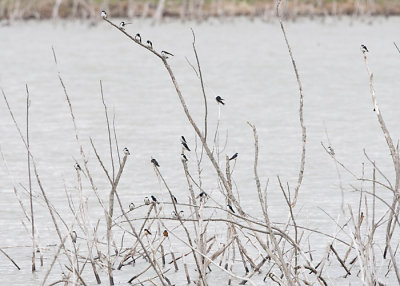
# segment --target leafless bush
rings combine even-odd
[[[28,154],[29,183],[31,166],[40,190],[39,194],[30,191],[31,216],[19,198],[16,186],[15,191],[27,221],[31,222],[31,236],[33,248],[32,271],[35,271],[35,251],[40,248],[35,236],[34,217],[32,198],[39,195],[38,199],[48,210],[59,240],[55,253],[42,279],[42,285],[46,285],[49,275],[57,261],[62,261],[62,277],[50,285],[60,283],[89,285],[91,280],[102,284],[101,276],[107,274],[110,285],[114,285],[116,271],[137,265],[128,283],[134,284],[172,285],[182,277],[188,284],[193,282],[197,285],[213,285],[208,276],[211,271],[227,274],[227,285],[234,283],[260,285],[261,281],[283,285],[328,285],[330,280],[327,268],[331,263],[343,268],[344,277],[355,276],[365,285],[379,285],[384,279],[378,271],[378,260],[387,267],[387,273],[394,273],[400,284],[400,275],[396,259],[399,241],[396,229],[399,225],[400,202],[399,198],[400,170],[399,147],[395,146],[377,104],[372,75],[367,62],[367,53],[363,53],[370,81],[370,88],[374,109],[391,154],[396,175],[394,186],[365,152],[373,172],[372,178],[358,177],[341,163],[331,146],[322,145],[336,164],[370,187],[353,188],[361,194],[357,211],[350,205],[342,209],[345,223],[336,222],[339,231],[332,235],[299,225],[297,221],[296,203],[299,196],[305,168],[307,136],[303,111],[304,97],[300,76],[279,11],[279,1],[277,7],[280,24],[293,66],[299,89],[299,117],[302,139],[299,174],[293,193],[289,184],[276,177],[288,210],[287,221],[273,222],[270,217],[268,198],[268,181],[264,189],[258,174],[259,144],[256,126],[248,122],[254,138],[254,181],[263,218],[254,218],[253,213],[244,208],[233,188],[233,164],[235,158],[220,158],[218,139],[219,135],[218,123],[213,141],[208,134],[208,102],[193,31],[193,46],[196,62],[192,67],[199,78],[204,100],[204,128],[193,119],[168,60],[168,53],[155,50],[105,17],[104,21],[159,59],[167,71],[180,101],[181,106],[201,145],[195,147],[196,161],[188,162],[185,156],[186,146],[182,148],[182,165],[189,193],[187,202],[177,201],[156,160],[150,160],[162,188],[168,192],[170,200],[145,199],[143,204],[126,206],[119,196],[119,182],[124,173],[126,162],[131,159],[129,150],[119,147],[114,119],[111,124],[101,81],[100,92],[105,114],[108,137],[103,143],[108,145],[111,167],[107,167],[92,138],[90,142],[96,159],[109,183],[108,200],[99,193],[96,182],[99,175],[91,170],[88,163],[89,158],[80,137],[72,102],[60,72],[58,78],[68,105],[81,158],[75,163],[77,192],[73,194],[65,190],[68,207],[73,219],[66,220],[48,199],[46,190],[43,186],[35,158],[30,149],[28,127],[24,138],[3,90],[2,93],[10,114]],[[207,159],[217,177],[220,193],[224,199],[223,203],[219,202],[214,194],[210,194],[202,181],[202,170]],[[94,219],[89,217],[89,206],[84,193],[83,181],[89,184],[90,188],[105,216]],[[317,262],[313,256],[314,250],[309,238],[310,233],[326,238],[330,241]],[[384,201],[375,190],[377,185],[389,189],[394,195],[391,203]],[[384,230],[386,239],[384,252],[380,253],[375,237],[377,232]],[[383,202],[388,208],[382,217],[376,217],[376,200]],[[224,233],[223,243],[211,229],[216,224]],[[1,253],[19,268],[10,255],[0,248]],[[166,207],[172,207],[173,211],[170,216],[164,215]],[[84,270],[89,263],[94,280]],[[195,166],[196,174],[189,169],[189,164]],[[99,226],[104,224],[105,232],[99,231]],[[58,65],[55,51],[53,50],[55,64]],[[179,245],[179,251],[172,246]]]

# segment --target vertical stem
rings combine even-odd
[[[108,133],[109,145],[110,153],[112,168],[112,177],[114,183],[115,177],[115,170],[113,157],[112,146],[111,134],[109,121],[107,107],[105,103],[104,98],[103,90],[102,81],[100,81],[100,85],[101,91],[102,102],[104,106],[106,119],[107,123]]]
[[[27,83],[26,86],[27,97],[26,104],[26,135],[27,145],[28,173],[29,185],[30,203],[31,219],[32,241],[32,272],[36,271],[35,260],[36,253],[35,248],[35,238],[34,217],[33,207],[32,190],[31,178],[30,163],[30,152],[29,133],[29,103],[30,97]]]
[[[304,124],[303,111],[303,90],[302,85],[293,54],[286,33],[279,11],[279,7],[282,0],[278,0],[276,9],[280,24],[284,37],[290,56],[295,73],[298,85],[299,91],[300,102],[299,107],[299,116],[302,133],[302,153],[301,157],[300,168],[298,176],[298,181],[295,190],[294,198],[292,202],[292,208],[296,205],[299,190],[303,180],[305,164],[306,146],[306,128]]]

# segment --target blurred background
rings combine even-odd
[[[165,17],[173,17],[182,20],[194,20],[201,21],[210,17],[221,17],[242,16],[257,17],[268,21],[275,12],[276,2],[272,0],[148,0],[32,0],[0,0],[0,18],[9,20],[22,19],[50,19],[65,18],[96,19],[97,11],[105,9],[112,17],[133,17],[150,18],[154,21],[159,21]],[[400,11],[400,1],[396,0],[291,0],[282,2],[282,15],[292,18],[300,16],[336,15],[398,15]]]

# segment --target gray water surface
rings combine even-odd
[[[55,50],[60,71],[73,105],[80,136],[102,198],[107,202],[109,187],[89,142],[89,136],[93,139],[106,164],[110,168],[107,131],[99,84],[101,79],[111,120],[115,112],[115,124],[121,151],[125,145],[132,153],[120,182],[119,193],[124,202],[140,204],[145,196],[151,194],[168,199],[165,189],[161,188],[150,161],[151,157],[156,157],[161,166],[160,170],[178,199],[187,201],[187,186],[180,160],[181,147],[178,139],[184,134],[193,150],[195,145],[195,134],[186,118],[167,72],[159,59],[134,43],[105,22],[93,27],[83,23],[61,22],[21,22],[0,29],[0,87],[4,90],[21,128],[25,130],[25,83],[29,86],[31,99],[30,116],[30,138],[31,148],[44,186],[51,201],[62,215],[70,218],[64,188],[76,195],[75,159],[81,161],[67,102],[58,78],[51,47]],[[195,64],[190,27],[196,32],[196,45],[204,78],[208,103],[209,144],[213,138],[219,114],[219,108],[214,99],[218,94],[227,101],[220,111],[220,146],[222,150],[227,134],[228,143],[220,155],[221,163],[227,155],[239,152],[233,175],[244,208],[258,218],[261,214],[253,175],[254,147],[252,132],[246,121],[255,124],[258,130],[260,150],[258,170],[263,187],[269,177],[269,209],[274,222],[286,222],[288,211],[277,182],[277,175],[294,190],[300,165],[301,145],[301,132],[298,115],[299,94],[295,75],[279,24],[238,19],[222,23],[214,20],[202,24],[173,22],[152,26],[147,22],[134,21],[126,30],[132,34],[141,33],[143,40],[151,39],[157,51],[166,50],[176,55],[169,60],[190,111],[202,129],[204,109],[200,83],[186,59]],[[372,23],[359,20],[329,18],[324,21],[302,19],[286,24],[287,33],[297,64],[304,90],[304,118],[307,129],[307,146],[305,174],[296,211],[299,224],[333,234],[336,226],[321,209],[335,218],[339,217],[342,200],[339,179],[334,162],[321,146],[321,142],[334,148],[337,158],[358,176],[362,177],[362,163],[365,163],[365,176],[371,177],[372,169],[363,153],[363,148],[392,182],[394,174],[389,151],[372,106],[368,78],[360,46],[364,43],[369,49],[368,60],[374,75],[376,93],[381,110],[393,138],[400,137],[399,97],[400,83],[400,55],[392,43],[399,40],[400,18],[375,18]],[[0,285],[12,280],[14,285],[38,285],[48,267],[55,249],[49,246],[44,267],[35,276],[30,273],[30,238],[21,221],[26,221],[13,191],[14,184],[27,208],[29,198],[21,185],[28,186],[26,150],[10,117],[5,102],[0,100],[0,144],[8,169],[2,160],[0,167],[0,247],[9,253],[23,269],[19,272],[0,254]],[[43,200],[39,199],[35,203],[36,222],[42,246],[59,243]],[[340,168],[346,204],[357,205],[359,196],[349,184],[360,188],[361,184]],[[220,200],[215,172],[207,160],[203,173],[206,190]],[[85,181],[93,223],[104,214]],[[331,240],[318,237],[314,248],[323,250]],[[189,155],[191,171],[196,172],[195,155],[192,151]],[[116,281],[123,283],[132,275],[116,273]],[[391,194],[381,186],[376,191],[389,201]],[[54,282],[60,277],[60,267],[55,267],[50,280]],[[385,211],[382,204],[377,204],[378,210]],[[40,191],[34,182],[35,193]]]

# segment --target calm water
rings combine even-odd
[[[74,158],[80,160],[79,149],[74,139],[74,132],[67,104],[58,79],[51,48],[55,49],[60,70],[73,104],[80,134],[101,195],[107,201],[109,188],[88,141],[92,137],[104,160],[110,167],[106,124],[100,94],[99,80],[103,81],[104,94],[111,114],[115,112],[115,123],[121,149],[126,145],[132,153],[120,183],[119,193],[127,206],[131,200],[139,205],[149,193],[167,198],[154,173],[150,158],[155,157],[159,161],[163,175],[179,200],[187,201],[187,188],[181,165],[179,137],[184,134],[194,150],[195,135],[183,113],[175,91],[166,71],[158,59],[126,38],[106,23],[91,27],[84,23],[23,22],[0,28],[0,86],[5,92],[21,126],[25,127],[25,83],[29,85],[31,97],[30,122],[32,152],[35,157],[43,184],[51,201],[62,215],[70,217],[64,187],[76,197]],[[298,118],[298,90],[289,55],[278,23],[264,23],[239,19],[231,22],[185,23],[167,23],[154,27],[146,22],[135,22],[126,29],[133,34],[140,32],[144,40],[151,39],[155,49],[168,51],[176,55],[170,61],[191,112],[202,127],[203,109],[200,85],[186,58],[194,63],[190,26],[196,31],[196,43],[203,71],[209,103],[209,133],[214,134],[219,112],[214,99],[218,94],[226,100],[226,105],[221,108],[220,145],[229,137],[220,159],[239,151],[234,173],[234,180],[245,209],[257,217],[260,213],[253,173],[254,148],[252,132],[246,121],[254,123],[258,128],[260,148],[259,174],[263,184],[270,178],[269,199],[271,216],[277,223],[287,220],[287,209],[277,184],[277,174],[294,189],[297,179],[301,148],[300,128]],[[304,89],[304,114],[308,137],[305,175],[297,207],[298,223],[333,234],[336,226],[320,207],[336,219],[340,213],[341,195],[335,164],[320,145],[321,141],[328,145],[327,133],[339,160],[358,175],[362,175],[362,163],[367,162],[363,148],[391,180],[393,176],[390,156],[372,108],[368,77],[359,47],[361,43],[368,45],[370,66],[374,73],[378,101],[393,139],[400,136],[400,118],[398,113],[400,82],[400,56],[392,42],[400,42],[398,30],[400,18],[378,19],[371,22],[347,19],[319,21],[300,20],[285,26],[297,63]],[[23,269],[18,273],[4,257],[0,255],[0,281],[14,281],[14,285],[37,285],[53,257],[54,248],[47,247],[45,266],[35,276],[30,273],[30,239],[21,222],[24,217],[13,191],[14,183],[24,203],[28,207],[28,197],[20,184],[27,186],[26,151],[11,120],[2,98],[0,104],[0,145],[9,169],[0,162],[0,247],[5,249]],[[43,247],[59,242],[42,201],[38,199],[35,204],[37,225]],[[341,170],[346,204],[357,205],[359,196],[350,185],[361,187],[360,183]],[[212,170],[207,163],[204,169],[205,189],[219,200],[218,183]],[[92,223],[103,215],[87,184]],[[315,237],[315,248],[323,250],[328,244],[329,239]],[[125,282],[132,274],[116,274],[116,282]],[[53,271],[50,281],[54,282],[60,277],[58,265]],[[196,171],[194,152],[189,157],[192,172]],[[387,190],[378,187],[378,191],[383,198],[391,197]],[[365,175],[371,177],[371,166],[366,164]],[[333,281],[343,273],[331,277]],[[382,204],[377,209],[383,211]]]

